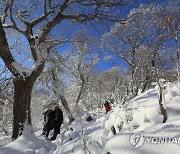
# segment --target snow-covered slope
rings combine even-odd
[[[130,154],[134,153],[141,154],[170,154],[168,153],[179,154],[180,152],[180,94],[180,89],[177,83],[173,83],[165,84],[166,88],[164,92],[165,100],[166,107],[168,115],[168,119],[166,123],[162,123],[162,116],[160,113],[158,101],[158,85],[153,89],[149,90],[142,94],[136,97],[129,102],[129,106],[133,119],[133,120],[123,127],[119,133],[119,134],[114,136],[107,141],[104,149],[104,153],[110,152],[112,154],[116,154],[121,153]]]
[[[25,131],[18,139],[4,146],[0,147],[0,154],[19,154],[23,153],[34,154],[82,154],[86,153],[97,154],[117,154],[121,153],[126,154],[130,154],[134,153],[141,154],[167,154],[171,153],[175,154],[179,154],[180,148],[180,89],[175,81],[174,83],[165,84],[167,86],[164,92],[166,107],[168,115],[168,119],[166,123],[162,123],[162,116],[160,113],[158,102],[158,87],[149,90],[132,99],[126,106],[122,106],[118,105],[107,114],[101,110],[88,113],[84,111],[79,113],[76,117],[74,122],[70,125],[64,124],[61,129],[61,133],[54,142],[48,141],[42,137],[38,137]],[[90,114],[94,119],[91,121],[85,121]],[[112,125],[116,133],[114,136],[112,132]],[[36,131],[36,135],[42,133]]]

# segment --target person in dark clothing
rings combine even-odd
[[[50,130],[54,129],[53,128],[53,121],[54,123],[53,118],[53,112],[50,108],[46,108],[44,114],[43,112],[44,116],[44,124],[43,131],[42,135],[45,135],[47,138],[49,135]]]
[[[60,128],[63,121],[63,113],[59,106],[59,104],[56,104],[54,107],[53,115],[54,121],[54,126],[53,124],[54,131],[54,135],[49,139],[54,140],[55,140],[58,134],[60,134]]]
[[[111,107],[108,101],[106,101],[106,104],[105,102],[104,106],[107,114],[111,109]]]

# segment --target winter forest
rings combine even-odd
[[[100,154],[167,154],[172,153],[179,154],[180,148],[180,51],[180,0],[174,0],[52,0],[0,0],[0,154]],[[43,114],[46,108],[52,108],[58,103],[63,113],[63,122],[60,129],[60,134],[52,141],[42,135],[44,120]],[[105,105],[106,101],[111,106],[107,112]],[[54,133],[51,129],[49,137]]]

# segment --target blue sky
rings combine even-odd
[[[159,4],[163,2],[168,2],[168,0],[135,0],[137,1],[133,4],[129,6],[123,7],[121,12],[122,14],[122,16],[127,16],[133,8],[137,8],[140,6],[138,5],[144,4],[144,5],[146,4],[155,3]],[[103,60],[100,61],[99,66],[98,64],[99,69],[106,70],[106,69],[110,69],[115,65],[111,65],[114,64],[121,65],[126,67],[127,65],[124,61],[119,59],[120,58],[116,58],[116,59],[112,61],[114,62],[110,62],[110,63]],[[105,32],[105,30],[100,30],[102,31],[96,31],[92,32],[97,34],[94,35],[97,35],[102,36]]]
[[[164,0],[135,0],[137,1],[133,4],[129,6],[123,7],[121,12],[122,18],[124,15],[124,17],[129,14],[130,10],[134,8],[139,8],[137,7],[141,4],[149,4],[153,2],[158,3],[164,2],[165,1],[169,1],[167,0],[162,1]],[[102,27],[97,28],[99,29],[98,31],[94,29],[93,30],[91,26],[91,29],[89,31],[91,34],[97,36],[99,39],[106,31],[107,33],[107,30],[102,28]],[[112,67],[112,62],[111,64],[107,62],[103,61],[103,59],[101,59],[100,64],[98,66],[99,68],[104,70],[109,69],[113,68]],[[86,27],[86,25],[79,25],[78,28],[74,26],[72,27],[71,28],[70,34],[68,34],[72,36],[75,31],[79,28],[85,29]],[[118,64],[125,66],[126,66],[125,62],[124,62],[121,60],[117,59],[113,61],[113,63]],[[65,44],[61,49],[60,47],[60,51],[67,50],[69,48],[69,44]],[[65,23],[61,25],[62,27],[66,28],[66,23]],[[58,27],[57,27],[53,30],[54,32],[58,31]],[[63,33],[63,30],[61,29],[60,35],[64,34]],[[109,29],[110,31],[110,26]],[[1,59],[0,62],[1,64]]]
[[[77,29],[84,29],[88,31],[88,33],[89,33],[97,37],[98,39],[102,37],[101,36],[109,30],[110,30],[112,25],[111,24],[108,28],[108,30],[104,28],[101,26],[96,25],[95,24],[96,28],[95,30],[91,25],[89,28],[87,28],[87,25],[85,24],[81,24],[79,25],[71,26],[70,34],[68,35],[73,36]],[[160,3],[169,1],[167,0],[135,0],[136,2],[131,5],[127,6],[123,6],[121,11],[120,14],[122,17],[126,17],[130,12],[133,8],[138,8],[141,4]],[[117,58],[113,60],[113,61],[109,63],[109,62],[103,60],[103,56],[107,55],[104,53],[102,56],[102,57],[99,64],[97,66],[98,70],[99,69],[105,70],[110,69],[115,65],[121,65],[125,67],[128,65],[124,62],[124,61]],[[64,44],[64,46],[59,49],[59,52],[63,52],[64,50],[68,50],[70,44]],[[67,22],[65,21],[66,22],[62,25],[66,28]],[[53,31],[56,32],[58,28],[57,26]],[[98,50],[100,51],[101,49],[99,48]],[[88,30],[86,29],[90,29]]]

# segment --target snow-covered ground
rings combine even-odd
[[[23,153],[32,154],[82,154],[86,153],[95,154],[117,154],[121,153],[126,154],[130,154],[134,153],[141,154],[167,154],[171,153],[176,154],[180,154],[180,119],[179,117],[180,113],[180,89],[178,86],[177,82],[166,84],[167,86],[164,92],[166,107],[168,115],[168,119],[166,123],[162,123],[162,117],[159,110],[158,99],[158,86],[141,94],[130,101],[126,107],[118,105],[115,107],[107,114],[101,110],[88,113],[84,111],[79,113],[76,117],[75,121],[71,125],[64,124],[61,129],[61,133],[54,142],[49,141],[38,135],[42,132],[35,132],[35,136],[26,131],[17,140],[2,146],[6,138],[1,136],[0,147],[0,154],[19,154]],[[88,122],[86,119],[90,113],[94,120]],[[111,130],[113,125],[116,132],[114,136]]]

